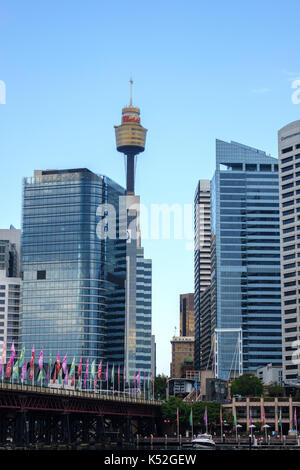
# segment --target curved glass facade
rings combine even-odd
[[[124,362],[125,303],[126,241],[121,239],[99,238],[96,229],[102,216],[97,216],[97,207],[102,204],[112,204],[115,208],[117,217],[116,232],[118,238],[119,225],[118,210],[119,196],[124,195],[125,190],[109,179],[95,174],[86,169],[55,171],[36,171],[33,178],[25,178],[23,186],[22,248],[23,290],[23,304],[21,324],[21,343],[25,345],[28,360],[33,343],[37,352],[44,348],[45,362],[51,351],[54,358],[58,351],[62,357],[66,352],[71,362],[73,357],[99,361],[102,357],[113,362]],[[105,225],[105,231],[111,228]]]
[[[268,363],[277,364],[282,363],[281,344],[281,315],[280,270],[279,217],[278,170],[277,160],[268,156],[263,152],[234,142],[228,143],[216,140],[216,171],[211,185],[212,255],[212,329],[242,329],[242,352],[244,373]],[[218,374],[220,378],[228,379],[230,371],[238,370],[237,332],[221,332],[219,336],[218,355]]]

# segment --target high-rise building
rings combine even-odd
[[[157,372],[156,371],[156,348],[155,335],[152,335],[151,338],[151,366],[152,368],[151,373],[153,377],[156,377]]]
[[[125,237],[119,237],[120,227],[119,198],[125,195],[125,190],[107,177],[97,175],[86,169],[35,171],[34,176],[24,179],[23,189],[22,252],[23,290],[23,302],[21,320],[21,342],[25,345],[27,360],[30,355],[32,346],[38,351],[43,348],[45,357],[67,354],[70,363],[73,357],[91,361],[105,359],[112,363],[123,364],[125,351],[125,288],[126,266],[126,244]],[[107,215],[109,207],[114,207],[116,220],[111,222]]]
[[[152,267],[151,260],[144,258],[144,251],[141,245],[140,218],[140,197],[135,194],[135,176],[136,156],[145,150],[146,129],[141,126],[140,119],[140,109],[132,105],[132,80],[130,80],[131,88],[130,105],[122,109],[122,124],[115,127],[116,141],[117,150],[126,156],[126,198],[127,230],[128,236],[126,246],[126,302],[125,355],[125,366],[132,376],[136,369],[147,374],[151,373],[151,348],[152,288]]]
[[[21,287],[22,283],[20,275],[20,231],[11,226],[10,229],[4,229],[0,230],[0,356],[2,356],[3,348],[3,344],[6,343],[6,353],[10,354],[12,343],[14,343],[16,350],[19,342],[20,301],[21,297]],[[4,358],[8,357],[4,353]]]
[[[202,349],[202,345],[207,343],[206,330],[202,330],[202,321],[200,314],[200,297],[202,293],[210,284],[211,268],[211,242],[210,211],[211,200],[210,191],[210,180],[199,180],[194,199],[194,229],[195,235],[194,258],[194,306],[195,310],[194,317],[195,339],[195,369],[199,370],[206,367],[205,358],[202,359],[203,354]]]
[[[172,355],[172,360],[170,370],[171,378],[179,378],[185,376],[185,365],[187,360],[191,362],[193,369],[194,355],[194,337],[182,336],[174,336],[171,341]]]
[[[280,198],[280,231],[281,253],[281,277],[282,281],[281,285],[282,325],[283,348],[282,352],[283,356],[283,378],[284,382],[294,381],[299,380],[300,373],[299,354],[300,325],[299,314],[300,290],[299,292],[300,274],[299,266],[300,244],[296,242],[300,240],[300,228],[299,215],[297,215],[300,211],[300,121],[298,120],[287,125],[278,131],[279,176]]]
[[[201,358],[200,369],[212,369],[212,337],[211,314],[211,289],[209,285],[200,295],[200,317],[201,321],[200,336],[200,342]]]
[[[188,294],[181,294],[180,297],[180,336],[194,336],[194,296],[193,292]]]
[[[212,232],[211,299],[212,331],[215,335],[214,363],[217,377],[228,380],[231,371],[248,372],[253,371],[270,362],[275,366],[282,363],[281,346],[281,310],[280,277],[279,214],[278,161],[259,150],[234,142],[229,143],[216,140],[216,170],[211,185],[211,226]]]

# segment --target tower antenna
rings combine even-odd
[[[133,82],[132,78],[130,78],[130,107],[132,107],[132,88]]]

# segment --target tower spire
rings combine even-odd
[[[130,78],[130,107],[132,107],[132,88],[133,82],[132,78]]]

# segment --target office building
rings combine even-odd
[[[180,336],[194,336],[194,296],[193,292],[188,294],[181,294],[180,297]]]
[[[201,361],[200,365],[200,369],[210,369],[212,366],[212,340],[211,315],[211,289],[209,285],[200,295],[200,317],[201,321],[200,338]]]
[[[211,221],[212,239],[211,280],[211,303],[212,331],[214,335],[214,365],[216,377],[227,380],[232,373],[247,373],[271,362],[274,366],[280,365],[282,360],[281,345],[281,319],[279,217],[278,161],[259,150],[234,142],[229,143],[216,140],[216,169],[211,185]]]
[[[195,311],[194,315],[195,341],[195,367],[198,371],[206,365],[205,352],[202,351],[202,345],[205,345],[209,339],[206,337],[207,329],[202,330],[202,322],[206,323],[206,319],[202,319],[200,313],[200,295],[210,286],[211,268],[211,239],[210,216],[210,206],[211,202],[210,189],[210,180],[199,180],[194,199],[194,229],[195,235],[194,258],[194,307]]]
[[[171,378],[179,378],[185,376],[185,368],[186,360],[189,359],[194,363],[194,337],[182,336],[174,336],[171,341],[172,355],[172,361],[170,371]]]
[[[281,306],[282,304],[283,370],[283,382],[288,383],[291,381],[300,381],[300,356],[299,352],[300,326],[299,307],[300,309],[300,292],[299,288],[300,284],[300,246],[299,242],[300,238],[300,216],[297,214],[300,213],[300,121],[298,120],[287,125],[278,131],[279,176],[280,198],[280,231],[281,253],[281,276],[282,282],[281,287],[282,297]]]
[[[103,359],[119,364],[124,363],[125,347],[125,288],[126,266],[126,240],[120,236],[119,198],[125,195],[125,190],[107,177],[94,174],[86,168],[79,169],[35,171],[33,177],[24,178],[23,190],[22,253],[23,289],[23,304],[21,320],[21,343],[26,347],[26,358],[29,359],[33,344],[37,353],[43,348],[45,363],[51,354],[54,360],[58,351],[61,357],[67,353],[69,363],[73,358],[98,362]],[[115,219],[108,218],[113,207],[115,212]]]
[[[2,357],[3,349],[3,344],[6,344],[6,354],[3,355],[6,363],[6,358],[10,357],[12,343],[14,343],[15,349],[17,349],[19,340],[20,303],[21,299],[21,289],[22,283],[20,275],[20,231],[11,226],[10,229],[4,229],[0,230],[0,357]]]

